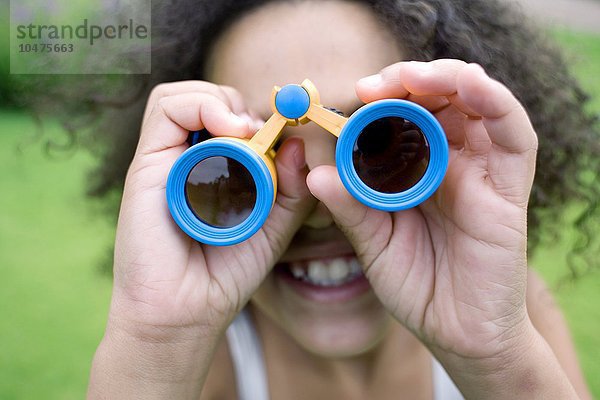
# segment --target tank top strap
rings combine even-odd
[[[238,400],[269,400],[267,376],[261,343],[253,323],[249,312],[244,308],[238,315],[227,329],[226,334],[234,368],[238,396]]]
[[[432,372],[433,380],[434,400],[464,400],[464,398],[448,374],[440,363],[432,356]]]
[[[269,400],[268,386],[266,368],[261,343],[253,323],[250,313],[245,308],[238,315],[226,331],[226,335],[234,368],[238,396],[238,400]],[[442,366],[436,359],[432,357],[432,368],[434,400],[464,400],[463,396]]]

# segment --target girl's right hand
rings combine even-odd
[[[98,369],[110,369],[112,363],[119,363],[122,371],[143,370],[145,381],[152,381],[154,368],[163,377],[180,373],[163,370],[174,362],[185,364],[185,359],[197,360],[194,366],[183,366],[182,375],[194,380],[205,374],[216,344],[230,322],[241,309],[286,248],[292,237],[316,203],[305,185],[307,171],[301,139],[290,139],[282,145],[275,160],[279,176],[279,186],[276,202],[266,223],[252,238],[235,246],[213,247],[199,244],[181,231],[172,219],[167,206],[165,188],[171,166],[185,149],[189,131],[206,129],[215,136],[251,137],[256,129],[240,94],[232,88],[199,81],[160,84],[151,92],[144,116],[138,147],[127,175],[117,229],[114,266],[114,287],[106,335],[97,353],[92,372],[92,388]],[[153,354],[159,347],[136,349],[138,343],[167,344],[173,358],[181,351],[180,359],[164,359],[168,354]],[[196,359],[185,355],[194,354]]]

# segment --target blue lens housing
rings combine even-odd
[[[389,212],[398,211],[414,207],[428,199],[437,189],[441,183],[447,170],[449,153],[447,140],[443,129],[435,117],[422,106],[408,101],[395,99],[386,99],[367,104],[352,114],[340,133],[336,147],[336,162],[339,175],[344,185],[353,197],[369,207]],[[352,156],[355,143],[365,127],[374,121],[386,117],[401,117],[414,123],[420,128],[429,145],[429,163],[424,175],[416,184],[407,190],[396,193],[384,193],[374,190],[362,181],[354,168]]]
[[[274,182],[267,166],[257,153],[245,144],[238,141],[225,138],[213,138],[193,146],[188,149],[177,159],[168,176],[166,191],[167,201],[170,212],[177,225],[188,235],[198,241],[206,244],[218,246],[234,245],[249,238],[260,229],[266,220],[274,203]],[[200,162],[208,158],[218,156],[234,159],[243,165],[250,172],[256,187],[256,200],[254,208],[248,217],[241,223],[235,226],[226,228],[216,227],[206,223],[198,218],[188,204],[185,189],[188,176],[194,167]]]

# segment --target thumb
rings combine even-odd
[[[391,238],[393,225],[391,215],[386,212],[377,210],[366,206],[350,195],[343,185],[335,167],[324,165],[312,169],[307,178],[308,188],[315,197],[325,204],[331,213],[335,222],[349,240],[366,270],[386,248]]]
[[[306,185],[306,177],[308,170],[305,160],[304,145],[302,140],[298,138],[290,138],[283,143],[278,151],[275,159],[278,176],[278,191],[275,204],[263,226],[257,233],[247,240],[231,247],[227,246],[221,247],[205,246],[205,251],[209,252],[209,257],[221,260],[215,263],[226,265],[228,268],[213,268],[212,274],[220,282],[225,292],[230,291],[237,294],[239,299],[232,304],[244,304],[262,282],[272,266],[276,263],[288,246],[294,235],[316,204],[316,200],[311,194]],[[237,311],[242,307],[236,306]]]
[[[286,140],[278,151],[275,161],[278,174],[278,191],[276,201],[270,215],[262,229],[266,234],[277,253],[284,251],[293,236],[316,205],[316,200],[311,194],[306,185],[306,178],[308,171],[305,159],[304,144],[301,138],[293,137]]]

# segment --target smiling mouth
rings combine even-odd
[[[363,276],[362,268],[355,256],[346,256],[344,257],[338,257],[304,260],[282,263],[279,264],[275,267],[290,277],[297,281],[308,283],[308,284],[321,287],[339,287],[351,282]]]
[[[332,226],[325,228],[315,228],[303,227],[296,234],[290,246],[275,267],[274,272],[286,289],[290,289],[299,296],[313,303],[317,303],[324,306],[352,301],[361,298],[370,291],[370,285],[357,258],[354,250],[348,240],[336,226]]]

